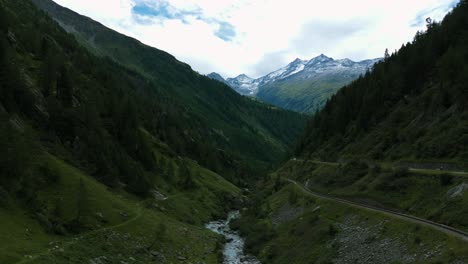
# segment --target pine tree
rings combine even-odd
[[[0,5],[0,32],[6,34],[8,30],[8,24],[7,13],[2,5]]]
[[[83,224],[84,217],[88,216],[89,207],[88,194],[85,184],[82,178],[80,178],[77,196],[77,214],[76,219],[78,223]]]
[[[192,172],[189,168],[187,164],[183,161],[180,165],[180,172],[181,184],[182,188],[187,189],[191,189],[195,187],[195,183],[193,179]]]
[[[58,76],[57,83],[57,96],[61,101],[63,105],[67,107],[71,107],[73,103],[73,89],[72,84],[70,79],[69,70],[67,66],[63,65],[60,69],[59,78]]]
[[[42,90],[44,97],[48,97],[54,89],[57,83],[57,77],[55,61],[53,56],[47,56],[44,61],[42,65],[41,76],[41,82]]]
[[[390,56],[388,49],[388,47],[385,51],[384,56],[385,59],[388,59]]]

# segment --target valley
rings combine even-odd
[[[335,60],[322,54],[310,60],[302,60],[298,58],[286,66],[278,70],[256,79],[254,79],[242,74],[234,78],[229,78],[225,79],[217,73],[213,73],[206,75],[209,77],[227,84],[240,94],[254,97],[264,102],[272,104],[282,108],[305,113],[312,114],[321,109],[327,101],[342,87],[350,83],[361,75],[372,69],[373,65],[382,59],[374,59],[355,62],[348,59]]]
[[[297,59],[280,69],[256,79],[243,74],[227,79],[214,72],[205,76],[167,52],[154,48],[50,0],[0,0],[0,264],[71,263],[109,264],[114,263],[280,264],[333,263],[468,263],[468,44],[468,1],[455,3],[441,22],[428,18],[425,30],[391,54],[386,50],[383,58],[358,61],[347,59],[336,60],[323,54],[308,60]],[[163,28],[170,25],[156,19],[180,20],[180,27],[206,23],[218,38],[213,45],[229,45],[231,39],[247,33],[232,29],[218,18],[208,17],[199,9],[178,9],[169,2],[133,2],[126,9],[141,28],[152,23]]]

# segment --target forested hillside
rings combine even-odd
[[[84,48],[47,15],[34,7],[30,1],[2,1],[2,31],[1,36],[2,92],[1,101],[4,118],[13,120],[17,129],[33,131],[32,141],[40,140],[42,144],[56,152],[63,152],[74,162],[111,186],[121,181],[128,184],[128,188],[137,193],[146,192],[148,173],[158,169],[159,165],[153,158],[145,134],[149,134],[166,143],[179,155],[190,157],[231,179],[242,177],[266,167],[286,153],[288,146],[300,132],[304,118],[296,114],[275,109],[239,96],[227,87],[191,71],[190,67],[177,61],[171,56],[113,32],[113,37],[132,42],[146,51],[144,58],[151,58],[152,78],[148,78],[141,71],[120,65],[107,57],[97,57]],[[211,91],[213,97],[204,96]],[[176,88],[186,91],[175,92]]]
[[[88,18],[60,6],[49,0],[32,0],[36,5],[50,14],[66,30],[93,53],[101,57],[106,57],[142,75],[150,82],[151,89],[156,89],[172,100],[169,108],[163,111],[166,115],[157,119],[171,119],[170,124],[163,125],[172,133],[162,133],[164,140],[179,152],[195,159],[212,169],[232,178],[236,174],[241,175],[258,173],[260,168],[264,168],[284,157],[289,148],[301,134],[306,122],[305,117],[291,112],[283,111],[238,95],[226,86],[212,80],[193,71],[190,66],[177,60],[170,54],[145,45],[136,40],[120,34]],[[175,113],[176,109],[183,109],[184,113]]]
[[[427,32],[418,32],[413,41],[404,45],[396,53],[386,56],[383,62],[376,64],[374,69],[344,88],[328,102],[323,110],[315,116],[308,126],[307,133],[297,150],[297,154],[327,160],[335,160],[345,157],[361,157],[380,160],[410,159],[423,160],[443,160],[465,162],[468,155],[468,40],[468,1],[461,1],[455,9],[440,23],[428,19]]]
[[[31,262],[42,263],[86,263],[105,254],[113,264],[130,257],[145,263],[163,258],[175,262],[182,252],[193,261],[218,262],[217,248],[218,238],[210,232],[199,229],[201,225],[216,216],[221,217],[240,197],[239,189],[225,179],[241,185],[260,176],[274,162],[282,159],[305,124],[305,117],[244,98],[224,85],[198,74],[168,54],[106,29],[116,44],[120,39],[129,50],[128,58],[136,64],[120,60],[116,54],[103,54],[87,46],[83,40],[68,33],[45,12],[40,10],[29,0],[0,0],[0,211],[1,263]],[[203,246],[186,248],[183,239],[191,236],[204,242]],[[95,247],[109,243],[110,238],[114,247]],[[157,255],[149,252],[154,248],[163,251]],[[89,23],[98,24],[86,18]]]

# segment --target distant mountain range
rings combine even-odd
[[[369,69],[377,62],[381,60],[381,58],[356,62],[348,59],[335,60],[322,54],[309,60],[302,60],[298,58],[284,67],[259,78],[255,79],[243,74],[233,78],[224,79],[221,75],[215,72],[207,75],[208,77],[225,83],[242,95],[252,96],[264,101],[278,106],[287,109],[300,112],[310,113],[322,107],[326,100],[332,96],[341,87],[351,82]]]

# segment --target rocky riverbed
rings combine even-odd
[[[207,224],[206,223],[206,228],[224,236],[227,242],[224,247],[223,253],[224,259],[223,264],[261,264],[255,257],[248,255],[244,253],[244,241],[242,237],[237,232],[230,229],[229,225],[231,221],[239,217],[240,215],[239,211],[233,211],[228,214],[227,219],[223,220],[213,221]]]

